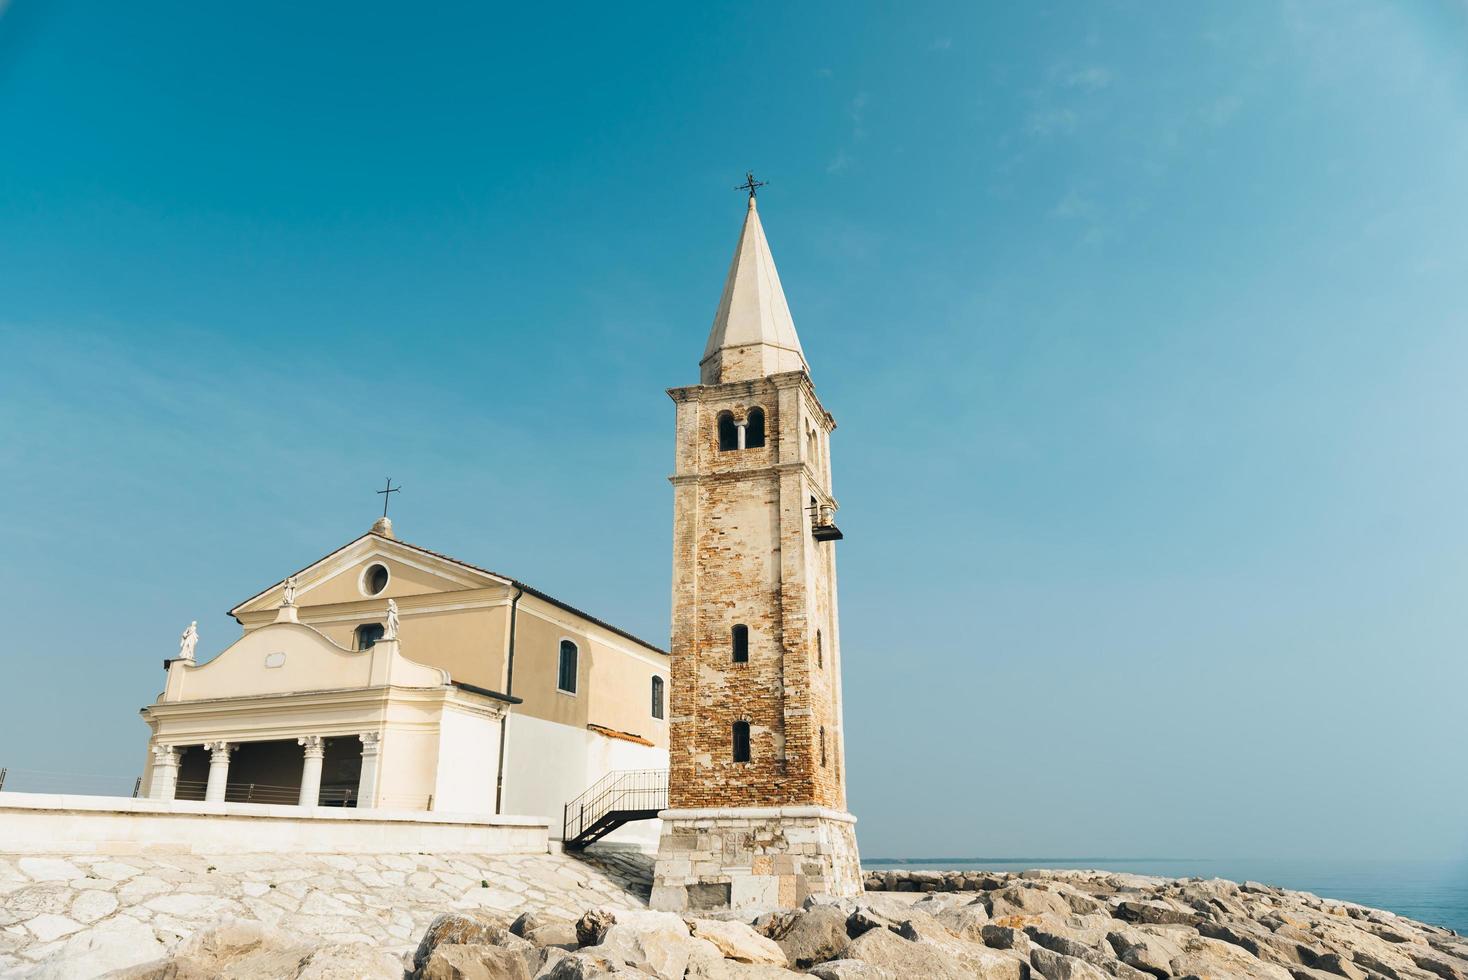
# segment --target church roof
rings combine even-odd
[[[452,564],[514,587],[523,592],[573,614],[652,651],[668,656],[667,651],[626,631],[516,579],[452,557],[373,530],[351,541],[293,573],[298,577],[365,540],[374,539]],[[282,585],[277,582],[240,603],[230,610],[229,614],[238,620],[240,611],[246,606]]]
[[[755,197],[751,193],[744,222],[702,360],[704,383],[733,381],[808,368],[757,208]]]

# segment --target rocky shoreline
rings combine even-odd
[[[900,980],[904,978],[1050,980],[1255,978],[1270,980],[1468,980],[1468,942],[1449,931],[1387,912],[1265,885],[1196,879],[1172,880],[1103,872],[1032,871],[1021,874],[883,872],[867,875],[868,888],[896,886],[907,894],[873,890],[859,899],[809,900],[801,907],[736,918],[685,916],[633,908],[592,907],[576,918],[534,907],[521,911],[467,910],[440,914],[405,960],[365,943],[316,944],[255,922],[227,922],[195,935],[164,960],[110,974],[118,980],[260,976],[322,979],[342,977],[431,980],[591,980],[595,978],[686,980],[769,980],[806,975],[829,980]]]

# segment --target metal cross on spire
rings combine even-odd
[[[391,477],[387,478],[386,489],[375,492],[384,496],[384,503],[383,518],[387,517],[388,506],[390,499],[390,494],[396,492],[401,492],[401,486],[393,488],[391,484]]]
[[[747,171],[746,176],[746,183],[737,186],[733,189],[740,190],[747,190],[750,198],[756,198],[756,189],[763,186],[766,186],[767,182],[756,180],[752,172]]]

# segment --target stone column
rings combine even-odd
[[[180,761],[180,753],[177,747],[156,744],[153,748],[153,765],[149,790],[149,798],[157,800],[172,800],[176,798],[177,781]]]
[[[360,772],[357,807],[359,809],[375,807],[376,803],[376,795],[380,742],[381,734],[377,732],[360,733],[359,737],[362,743],[362,760]]]
[[[305,807],[316,807],[319,801],[324,753],[324,737],[311,735],[298,738],[298,744],[304,747],[303,765],[298,805]]]
[[[206,802],[225,802],[230,755],[236,746],[225,741],[206,742],[205,747],[211,754],[205,797]]]

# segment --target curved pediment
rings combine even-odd
[[[188,701],[307,692],[359,689],[390,684],[409,687],[438,687],[450,683],[448,672],[411,661],[401,655],[397,641],[382,641],[367,651],[351,651],[336,644],[315,629],[300,623],[276,622],[250,631],[207,663],[172,662],[163,701]]]

